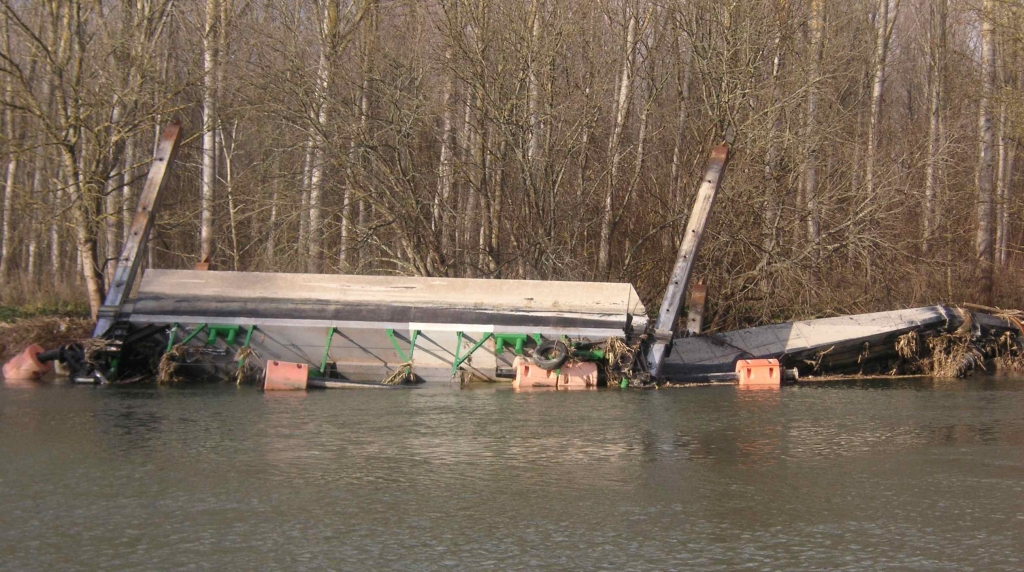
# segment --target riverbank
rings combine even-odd
[[[29,345],[34,343],[50,348],[85,339],[91,335],[92,324],[87,307],[80,304],[58,304],[54,305],[22,306],[0,305],[0,358],[5,359],[19,352]]]

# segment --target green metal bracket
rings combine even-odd
[[[399,356],[402,358],[403,362],[412,362],[414,352],[416,345],[416,341],[421,330],[411,330],[410,335],[410,349],[407,357],[405,353],[400,347],[394,334],[394,329],[386,329],[386,333]]]
[[[207,328],[207,324],[201,324],[181,342],[182,345],[186,344],[198,335],[202,331]]]
[[[235,343],[236,338],[241,326],[236,325],[214,325],[212,324],[208,326],[208,337],[205,345],[214,345],[219,336],[224,336],[225,342],[230,345]]]
[[[489,338],[493,337],[493,334],[489,333],[485,334],[469,351],[465,356],[460,357],[460,353],[463,336],[463,332],[457,332],[457,342],[455,354],[455,358],[453,362],[452,371],[453,376],[456,374],[460,366],[471,357],[473,353],[483,345]]]
[[[326,338],[325,345],[320,367],[320,376],[326,376],[326,367],[333,338],[336,332],[336,327],[330,327]]]
[[[178,323],[174,323],[170,331],[168,342],[165,352],[169,352],[173,348],[176,335],[179,325]]]
[[[494,352],[496,356],[501,355],[504,351],[506,343],[512,346],[514,354],[518,356],[523,355],[524,344],[530,337],[525,334],[492,334],[495,341],[495,347]]]
[[[242,348],[246,348],[250,347],[251,339],[256,327],[254,324],[249,326]],[[238,359],[238,367],[240,368],[244,366],[245,357]]]

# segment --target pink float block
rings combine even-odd
[[[267,362],[265,369],[264,387],[264,391],[296,390],[303,390],[307,388],[308,374],[308,365],[299,363],[286,362],[277,360],[272,360]]]
[[[3,365],[3,374],[5,379],[18,380],[24,380],[37,379],[50,370],[50,364],[38,361],[38,354],[44,351],[42,347],[36,344],[29,346],[22,352]]]
[[[519,390],[537,388],[576,389],[584,389],[596,387],[598,379],[598,371],[597,364],[592,362],[578,362],[566,364],[559,370],[545,370],[537,366],[527,359],[522,357],[517,357],[512,364],[517,373],[512,386]]]
[[[777,359],[750,359],[748,360],[740,360],[736,363],[735,370],[738,376],[740,389],[778,389],[781,385],[781,368]]]

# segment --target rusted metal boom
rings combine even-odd
[[[165,127],[160,137],[144,188],[139,198],[138,206],[121,253],[104,304],[100,309],[96,325],[93,331],[93,337],[100,337],[107,333],[117,320],[122,305],[130,293],[140,265],[140,254],[147,242],[154,223],[155,214],[160,194],[165,185],[181,139],[181,129],[179,124],[170,124]]]
[[[681,312],[683,299],[716,193],[723,178],[728,160],[729,150],[728,145],[721,145],[712,150],[706,169],[705,175],[697,194],[697,198],[689,219],[667,290],[666,290],[655,327],[655,338],[648,351],[648,367],[652,380],[657,380],[660,375],[667,347],[675,333],[675,328]]]

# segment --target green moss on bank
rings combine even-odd
[[[89,306],[79,303],[57,302],[59,303],[28,305],[0,305],[0,323],[13,324],[21,320],[32,318],[40,318],[47,317],[81,319],[89,317]]]

